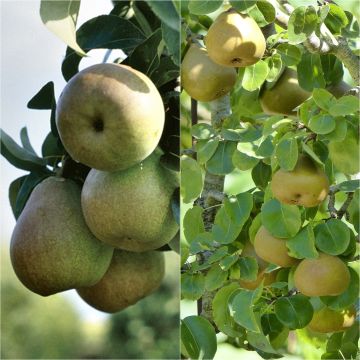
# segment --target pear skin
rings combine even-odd
[[[63,291],[81,286],[91,286],[100,280],[108,268],[114,249],[97,240],[87,227],[82,214],[80,200],[81,189],[76,183],[69,179],[49,177],[35,187],[18,220],[11,238],[10,253],[13,268],[20,281],[30,290],[43,296],[51,295]]]
[[[139,252],[157,249],[172,240],[178,231],[179,227],[174,218],[171,207],[171,198],[175,189],[179,186],[179,178],[178,174],[163,167],[160,163],[161,151],[156,151],[141,163],[123,171],[109,173],[93,169],[89,172],[82,190],[82,209],[87,224],[96,237],[105,243],[114,247],[125,250]]]
[[[318,205],[325,200],[329,191],[329,181],[324,171],[320,167],[316,165],[312,159],[305,155],[299,155],[297,163],[295,167],[292,171],[279,170],[273,175],[271,183],[271,189],[274,197],[284,204],[297,205],[308,207],[313,207]]]
[[[210,27],[204,41],[210,58],[215,62],[223,66],[236,67],[245,67],[254,64],[260,60],[264,54],[266,47],[266,42],[264,36],[255,20],[246,15],[238,13],[235,9],[231,9],[220,14]]]
[[[236,82],[236,73],[235,69],[222,66],[213,62],[208,55],[206,49],[203,48],[196,44],[191,44],[183,60],[181,67],[181,83],[186,92],[195,100],[207,102],[222,97],[230,91]]]
[[[148,77],[140,72],[124,65],[105,63],[91,66],[81,71],[72,78],[65,87],[58,101],[56,113],[56,123],[60,136],[65,148],[72,158],[90,167],[106,171],[115,171],[128,168],[140,162],[153,152],[159,142],[164,127],[165,115],[162,99],[156,87]]]
[[[298,260],[288,255],[288,250],[286,244],[286,240],[277,238],[270,234],[270,232],[262,225],[255,236],[254,245],[255,251],[258,256],[264,260],[270,263],[283,267],[290,267],[296,264]]]
[[[297,289],[303,294],[307,296],[335,296],[341,294],[348,288],[350,281],[350,274],[347,267],[338,257],[319,252],[319,257],[316,259],[306,259],[302,260],[296,269],[294,275],[294,282]]]
[[[165,273],[165,267],[164,254],[159,251],[153,251],[140,253],[136,253],[118,250],[115,250],[111,263],[107,271],[101,280],[96,284],[90,287],[86,287],[78,288],[77,291],[81,298],[91,306],[101,311],[112,313],[119,311],[129,306],[134,304],[157,289],[160,285]]]

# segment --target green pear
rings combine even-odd
[[[33,292],[45,296],[77,287],[93,285],[100,280],[106,271],[111,261],[113,249],[96,239],[87,227],[82,214],[81,205],[81,189],[76,183],[69,179],[49,177],[35,187],[17,222],[11,238],[10,252],[13,268],[20,281]]]
[[[101,311],[112,313],[116,312],[136,303],[156,290],[160,285],[165,273],[165,265],[164,254],[159,251],[152,251],[140,253],[129,252],[120,250],[115,250],[111,263],[107,271],[101,280],[95,285],[76,289],[81,298],[91,306]]]
[[[186,92],[194,99],[205,102],[214,100],[227,94],[233,87],[236,81],[236,69],[223,66],[213,62],[205,49],[196,44],[192,44],[188,50],[183,60],[181,67],[181,83]]]
[[[301,88],[299,85],[296,71],[289,68],[286,68],[274,85],[271,86],[267,83],[262,89],[260,95],[260,103],[263,110],[266,114],[279,114],[291,116],[296,114],[295,108],[301,104],[311,96],[311,93]]]
[[[106,171],[115,171],[128,168],[140,162],[153,152],[159,141],[163,130],[165,117],[162,99],[156,87],[148,77],[140,72],[124,65],[106,63],[95,65],[82,70],[71,79],[65,87],[58,101],[56,113],[56,122],[59,133],[64,146],[73,159],[90,167]]]
[[[141,163],[126,170],[110,173],[92,169],[89,173],[84,184],[82,192],[82,203],[83,213],[87,224],[96,237],[108,244],[124,250],[139,252],[156,249],[169,242],[176,234],[179,228],[173,216],[171,205],[171,198],[179,183],[178,174],[163,167],[160,163],[161,152],[157,150]]]
[[[219,15],[210,27],[204,41],[210,58],[215,62],[221,65],[233,67],[245,67],[253,64],[260,60],[264,54],[266,48],[266,44],[264,36],[255,20],[247,15],[241,14],[232,8]]]
[[[350,273],[346,265],[338,257],[323,253],[319,253],[319,257],[315,259],[306,259],[302,260],[296,269],[294,275],[294,283],[297,289],[303,294],[307,296],[335,296],[341,294],[348,288],[350,281]]]
[[[318,205],[323,201],[324,201],[329,191],[329,181],[324,171],[307,156],[302,154],[299,157],[295,168],[291,171],[279,170],[273,175],[271,183],[271,189],[274,197],[283,203],[293,205],[300,205],[306,207],[313,207]]]

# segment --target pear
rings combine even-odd
[[[296,114],[295,108],[301,104],[311,96],[311,93],[301,88],[299,85],[296,71],[289,68],[286,68],[274,85],[270,88],[269,84],[265,84],[260,94],[260,103],[263,110],[266,114],[279,114],[291,116]]]
[[[107,271],[101,280],[95,285],[76,289],[81,298],[91,306],[101,311],[112,313],[119,311],[129,306],[134,304],[157,289],[160,285],[165,273],[165,266],[164,255],[162,252],[152,251],[140,253],[136,253],[119,250],[115,250],[111,263]]]
[[[84,184],[82,192],[82,208],[86,222],[93,233],[102,241],[117,248],[125,250],[139,252],[156,249],[169,242],[176,234],[179,228],[173,216],[171,208],[171,198],[175,189],[179,184],[178,174],[163,167],[160,163],[161,151],[156,151],[141,163],[123,171],[109,173],[93,169],[89,173]]]
[[[113,249],[96,239],[87,227],[82,215],[80,199],[81,189],[76,183],[69,179],[49,177],[35,187],[18,220],[11,238],[10,253],[13,268],[20,281],[30,290],[41,295],[46,296],[77,287],[93,285],[100,280],[108,268],[113,254]]]
[[[235,69],[222,66],[213,62],[208,55],[206,49],[203,48],[196,44],[192,44],[189,48],[183,60],[181,68],[181,83],[186,92],[194,99],[200,101],[212,101],[228,93],[234,85],[236,81],[236,73]]]
[[[294,275],[294,282],[297,289],[303,294],[307,296],[335,296],[344,292],[350,284],[350,274],[346,265],[337,257],[323,253],[319,253],[319,257],[315,259],[306,259],[302,260],[296,269]]]
[[[266,44],[264,36],[255,20],[247,15],[241,14],[232,8],[220,14],[210,27],[204,41],[210,58],[215,62],[221,65],[233,67],[245,67],[253,64],[260,60],[264,54],[266,48]]]
[[[292,171],[279,170],[273,175],[271,183],[271,188],[273,196],[281,202],[286,204],[295,205],[300,205],[306,207],[313,207],[318,205],[323,201],[324,201],[329,191],[329,182],[325,173],[312,159],[302,153],[298,159],[296,166]]]
[[[89,67],[81,71],[71,79],[65,87],[58,101],[56,113],[56,122],[59,133],[64,146],[73,159],[90,167],[106,171],[115,171],[128,168],[140,162],[153,152],[159,141],[163,130],[165,117],[162,99],[156,87],[148,77],[140,72],[124,65],[105,63]]]
[[[263,226],[261,226],[255,236],[254,244],[254,248],[257,255],[264,260],[270,263],[283,267],[290,267],[296,264],[298,260],[288,255],[288,250],[286,244],[286,240],[277,238],[270,234],[270,232]]]
[[[266,269],[268,265],[269,265],[267,261],[263,260],[262,258],[258,256],[255,250],[253,245],[250,241],[246,241],[241,253],[241,256],[244,257],[251,257],[255,258],[258,264],[259,272],[260,272]]]
[[[310,329],[315,332],[322,333],[327,333],[343,331],[350,327],[354,324],[356,316],[356,311],[354,305],[349,308],[345,309],[341,311],[336,311],[326,307],[323,308],[314,312],[312,319],[307,326]]]

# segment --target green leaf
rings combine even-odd
[[[193,274],[183,273],[181,276],[181,289],[182,297],[186,299],[192,300],[196,300],[200,298],[203,294],[205,290],[205,278],[201,273]]]
[[[348,267],[350,274],[350,283],[347,289],[341,294],[337,296],[326,296],[320,297],[321,301],[330,308],[334,310],[341,310],[353,304],[358,301],[359,291],[359,276],[355,270],[349,267]]]
[[[250,345],[251,345],[256,349],[272,354],[279,354],[272,346],[269,341],[267,337],[264,334],[250,331],[247,335],[247,339]]]
[[[287,66],[297,65],[300,62],[301,58],[301,50],[297,46],[289,44],[279,44],[276,48],[277,53],[279,53],[281,57],[283,63]]]
[[[24,149],[36,156],[38,156],[37,155],[30,142],[28,135],[27,128],[25,127],[23,127],[20,132],[20,139]]]
[[[289,255],[296,258],[301,259],[306,258],[310,258],[314,259],[318,257],[318,253],[315,246],[315,237],[312,225],[309,224],[298,232],[294,237],[287,240],[287,246],[289,250]]]
[[[206,165],[208,172],[217,175],[226,175],[234,170],[234,166],[232,162],[232,155],[236,148],[236,143],[231,141],[221,141],[218,145],[216,150],[214,154],[208,161]]]
[[[171,208],[173,216],[178,225],[180,225],[180,189],[178,186],[174,191],[171,198]]]
[[[9,187],[9,193],[8,191],[9,200],[13,214],[14,214],[15,218],[17,217],[16,214],[16,200],[20,189],[24,181],[27,177],[27,175],[18,178],[13,181],[12,182]]]
[[[266,164],[262,161],[260,161],[252,170],[251,174],[254,182],[259,189],[264,190],[267,186],[271,178],[271,166],[270,166]]]
[[[291,14],[289,19],[288,28],[288,35],[290,44],[298,44],[304,42],[308,38],[311,33],[315,31],[317,24],[318,19],[315,8],[312,6],[302,6],[295,9]]]
[[[237,293],[233,298],[229,305],[230,313],[233,317],[236,323],[237,323],[245,328],[250,331],[256,332],[260,332],[260,328],[255,316],[253,309],[254,304],[262,290],[261,286],[254,291],[250,291],[241,289]],[[243,310],[246,309],[246,311]]]
[[[282,59],[280,55],[279,54],[275,54],[270,57],[269,57],[264,61],[267,63],[269,71],[266,79],[269,82],[271,82],[277,79],[281,71],[282,67]]]
[[[344,74],[342,62],[334,55],[332,54],[326,54],[320,56],[323,72],[326,83],[327,84],[338,84],[342,79]]]
[[[160,61],[160,57],[162,50],[162,34],[161,29],[158,29],[153,33],[145,40],[135,48],[126,60],[126,63],[133,68],[138,70],[143,73],[149,76],[159,65]]]
[[[210,269],[206,275],[205,282],[205,286],[206,290],[211,291],[215,290],[222,286],[227,279],[228,275],[228,271],[223,271],[219,265],[220,264],[216,263],[212,265]]]
[[[212,263],[216,262],[220,260],[226,255],[228,254],[228,247],[226,246],[222,246],[214,251],[212,255],[208,258],[207,263],[211,264]]]
[[[214,154],[217,148],[219,143],[219,139],[210,139],[208,140],[198,140],[195,147],[197,152],[197,159],[200,164],[205,164]]]
[[[343,253],[347,248],[349,244],[350,240],[350,230],[345,223],[338,219],[330,219],[324,223],[320,224],[315,227],[315,235],[316,245],[318,248],[320,250],[331,255],[339,255]]]
[[[311,321],[313,314],[313,308],[307,297],[303,295],[299,294],[294,296],[288,297],[283,297],[276,300],[274,308],[275,314],[281,323],[282,323],[290,329],[299,329],[303,328]]]
[[[146,2],[142,2],[138,1],[139,2],[133,2],[131,7],[134,13],[135,18],[137,22],[140,26],[142,30],[147,37],[151,35],[153,31],[151,26],[147,18],[148,14],[149,16],[150,8],[143,4]],[[121,17],[125,17],[127,12],[122,16],[120,15]],[[113,14],[113,11],[110,13]]]
[[[166,152],[161,156],[160,161],[161,166],[162,166],[166,169],[174,171],[179,172],[180,168],[180,160],[178,156],[170,152]]]
[[[232,0],[234,1],[230,1],[231,6],[233,7],[240,12],[246,12],[257,3],[257,0],[241,0],[243,1],[236,0]]]
[[[259,90],[251,92],[247,91],[241,87],[241,82],[237,82],[234,87],[232,91],[232,95],[230,100],[231,102],[231,107],[233,112],[233,116],[239,118],[243,116],[251,116],[257,114],[262,113],[262,109],[259,100]]]
[[[321,59],[319,54],[314,54],[306,52],[302,56],[301,60],[298,64],[297,67],[298,81],[300,86],[304,89],[311,92],[315,88],[325,88],[326,84],[322,68]]]
[[[249,281],[254,281],[257,279],[258,271],[258,264],[255,258],[251,257],[240,257],[238,263],[240,267],[240,277],[242,280]]]
[[[308,154],[311,158],[321,166],[323,166],[324,165],[320,158],[317,155],[310,147],[310,146],[305,143],[302,143],[302,148],[304,152]]]
[[[261,130],[255,127],[250,123],[244,123],[238,128],[234,129],[230,129],[224,128],[221,130],[221,134],[223,138],[230,141],[247,142],[251,142],[261,138]]]
[[[42,87],[36,95],[34,95],[32,99],[28,102],[27,106],[29,109],[50,110],[52,109],[55,103],[54,82],[50,81]]]
[[[343,116],[352,114],[359,110],[359,102],[357,98],[357,97],[350,95],[348,96],[344,96],[337,100],[329,109],[329,113],[333,116]]]
[[[259,161],[259,159],[249,156],[237,150],[233,153],[232,161],[235,167],[243,171],[245,171],[253,168]]]
[[[277,199],[271,199],[263,204],[261,212],[261,217],[262,223],[269,232],[274,236],[280,238],[290,238],[295,236],[299,230],[301,226],[301,216],[300,211],[298,207],[294,205],[288,205],[280,203]]]
[[[326,90],[324,89],[315,88],[313,91],[312,95],[315,102],[320,108],[326,111],[328,111],[328,110],[332,104],[336,99],[333,95]]]
[[[162,1],[160,2],[156,0],[148,0],[147,3],[155,14],[157,15],[157,17],[169,27],[176,31],[178,31],[180,27],[180,18],[177,10],[173,2],[171,1]]]
[[[215,240],[222,244],[228,244],[234,241],[237,237],[246,221],[249,217],[253,206],[253,202],[252,195],[248,193],[242,193],[234,197],[229,198],[224,200],[224,204],[216,214],[214,224],[212,230]]]
[[[199,233],[193,240],[191,243],[190,248],[190,253],[192,254],[196,254],[205,250],[209,250],[213,251],[214,249],[214,242],[213,238],[212,233],[208,232],[202,232],[204,233]]]
[[[276,147],[275,152],[278,162],[281,168],[287,171],[291,171],[294,169],[298,159],[298,151],[297,140],[293,138],[288,139],[284,138],[282,138]]]
[[[187,211],[184,217],[183,224],[183,228],[184,234],[186,241],[190,244],[196,237],[196,236],[205,231],[205,229],[202,216],[203,212],[203,210],[199,205],[198,207],[197,205]]]
[[[120,49],[129,54],[133,49],[145,40],[145,37],[141,30],[128,20],[114,15],[101,15],[85,22],[77,31],[77,40],[82,49],[87,52],[93,49]],[[62,73],[66,81],[67,81],[78,72],[78,66],[82,58],[71,48],[67,48],[66,54],[62,64]],[[168,5],[169,2],[163,3]]]
[[[241,336],[244,332],[242,328],[236,323],[230,313],[228,304],[231,303],[232,298],[240,291],[240,285],[234,282],[229,285],[222,287],[216,294],[212,302],[213,316],[214,322],[220,331],[229,336],[234,337]]]
[[[336,125],[334,117],[328,114],[319,113],[321,114],[311,117],[308,123],[308,126],[314,133],[319,134],[327,134],[333,131],[334,130]]]
[[[337,185],[337,187],[340,191],[349,192],[353,192],[358,189],[360,188],[360,180],[358,179],[354,179],[356,180],[351,180],[345,181]]]
[[[268,66],[266,62],[262,60],[259,60],[256,64],[249,66],[245,67],[244,75],[242,81],[242,85],[245,90],[250,91],[255,91],[256,89],[260,89],[261,85],[263,84],[267,77],[269,72],[269,70]]]
[[[260,27],[263,27],[270,23],[274,22],[276,13],[275,14],[275,9],[273,5],[266,1],[261,1],[256,1],[256,5],[248,9],[248,15],[252,17],[257,23]]]
[[[200,196],[203,186],[203,178],[202,171],[198,163],[193,159],[189,157],[183,156],[181,158],[181,195],[185,203],[190,203]]]
[[[42,152],[42,156],[46,159],[48,164],[51,165],[55,166],[61,159],[61,157],[65,154],[65,150],[61,143],[60,139],[55,137],[51,131],[46,137],[42,145],[41,152]]]
[[[219,264],[222,270],[225,271],[229,270],[238,260],[239,256],[236,254],[231,254],[233,255],[228,255],[221,259],[220,263]]]
[[[202,15],[211,13],[215,11],[222,5],[223,1],[221,0],[190,0],[189,3],[188,7],[191,13],[197,15]]]
[[[177,78],[179,75],[179,69],[177,65],[175,65],[171,58],[169,56],[165,56],[160,58],[160,63],[157,69],[155,69],[152,73],[150,77],[156,86],[158,88]]]
[[[208,139],[212,138],[215,134],[214,128],[210,125],[206,123],[199,123],[192,126],[191,131],[192,136],[196,138],[197,139]]]
[[[169,53],[175,64],[179,66],[180,64],[180,35],[179,28],[175,30],[170,27],[163,22],[161,25],[163,39],[168,49]],[[180,28],[180,23],[179,26]]]
[[[335,4],[329,4],[329,12],[325,20],[325,24],[330,30],[333,34],[340,35],[341,33],[342,28],[346,27],[349,21],[343,9]]]
[[[80,0],[53,1],[49,0],[41,0],[40,7],[40,16],[42,21],[46,27],[63,41],[75,51],[84,57],[85,53],[77,42],[75,33],[77,20],[80,6]]]
[[[345,118],[343,117],[336,117],[335,119],[334,117],[335,123],[335,129],[331,132],[327,134],[324,135],[327,140],[339,142],[344,140],[346,136],[347,130],[347,122]]]
[[[213,327],[208,320],[201,316],[188,316],[181,321],[181,341],[182,345],[186,350],[191,359],[213,359],[217,350],[217,343],[215,331]]]
[[[31,152],[20,146],[6,133],[0,128],[1,148],[1,154],[14,166],[20,169],[29,171],[38,170],[42,171],[46,171],[46,163],[45,159],[40,158],[35,155]]]

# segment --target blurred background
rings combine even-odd
[[[82,301],[73,290],[45,298],[32,293],[22,286],[12,270],[9,258],[9,242],[15,222],[8,199],[8,189],[11,182],[26,173],[9,164],[4,158],[0,156],[0,206],[1,274],[1,359],[57,359],[102,358],[133,359],[172,359],[178,357],[179,341],[178,323],[179,319],[179,256],[172,252],[166,252],[166,276],[162,286],[157,292],[120,313],[111,316],[93,309]],[[28,110],[26,104],[48,81],[54,81],[57,99],[65,85],[61,72],[61,63],[65,55],[66,45],[54,35],[42,24],[39,13],[40,1],[12,1],[0,0],[1,31],[1,79],[0,114],[1,128],[20,144],[19,131],[26,125],[34,149],[40,154],[41,144],[50,130],[50,111]],[[110,0],[81,0],[78,27],[90,18],[109,13],[113,6]],[[105,50],[90,51],[88,58],[81,60],[80,69],[103,61]],[[111,55],[110,61],[120,55],[115,50]]]

